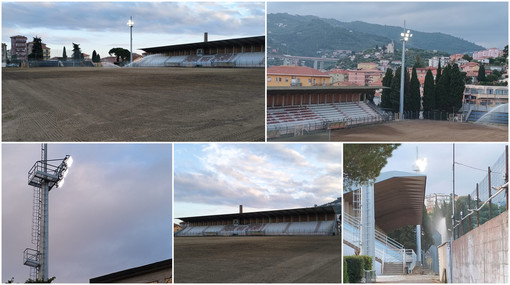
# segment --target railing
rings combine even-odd
[[[408,267],[408,271],[407,273],[411,274],[414,268],[415,268],[417,259],[417,255],[415,254],[414,250],[410,249],[405,249],[404,252],[404,256],[403,265],[405,270],[406,265],[409,264],[407,267]]]

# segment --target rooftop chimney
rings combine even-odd
[[[239,213],[242,214],[243,212],[243,206],[241,205],[239,205]]]
[[[208,33],[206,32],[204,32],[204,42],[208,42]]]

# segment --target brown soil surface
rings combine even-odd
[[[441,121],[421,120],[405,120],[352,128],[336,130],[331,132],[331,141],[346,142],[504,142],[508,141],[508,126],[485,125],[481,124]],[[329,136],[328,132],[323,132],[317,134],[277,139],[274,141],[329,141]]]
[[[339,236],[249,236],[245,237],[174,237],[174,282],[179,283],[332,283],[341,283],[341,242]]]
[[[4,141],[263,141],[265,137],[264,69],[210,69],[188,68],[54,68],[8,69],[3,68],[2,73],[2,125]]]

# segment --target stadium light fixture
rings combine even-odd
[[[402,59],[401,76],[400,97],[399,115],[400,119],[403,119],[403,115],[404,97],[404,82],[405,76],[404,72],[406,72],[405,67],[405,44],[412,36],[412,35],[408,29],[406,32],[405,24],[405,20],[404,22],[404,30],[401,34],[401,40],[403,44],[402,53]]]
[[[134,23],[132,19],[132,15],[127,23],[127,24],[130,28],[130,63],[131,65],[133,61],[132,44],[132,29],[134,25]]]

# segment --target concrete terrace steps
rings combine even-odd
[[[385,262],[384,265],[382,274],[385,275],[403,275],[405,274],[403,268],[403,263],[393,262]]]

